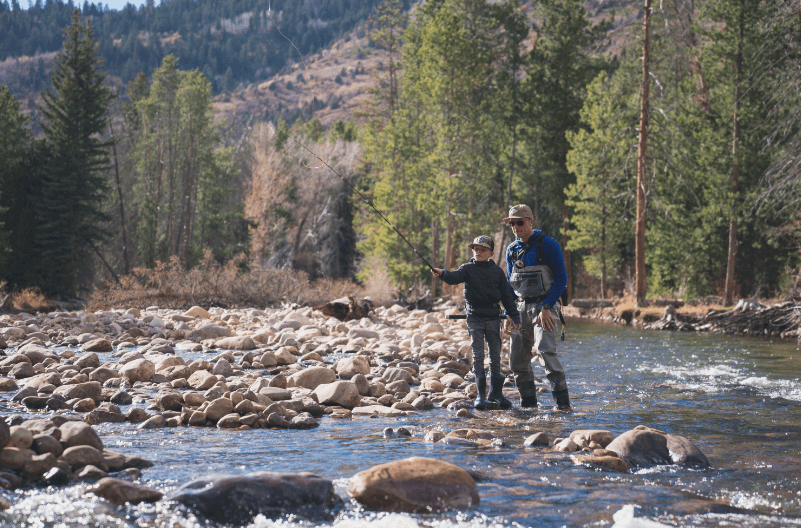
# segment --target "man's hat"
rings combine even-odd
[[[494,252],[494,242],[492,238],[486,235],[482,235],[477,237],[473,241],[473,243],[469,244],[469,248],[473,250],[475,246],[481,246],[489,249]]]
[[[533,219],[533,215],[531,210],[529,206],[522,204],[511,206],[508,215],[504,220],[515,219],[519,219],[528,218]]]

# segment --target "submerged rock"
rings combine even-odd
[[[257,472],[243,475],[211,475],[210,477],[194,480],[179,488],[167,498],[192,508],[211,520],[222,523],[244,525],[249,523],[259,514],[269,518],[274,518],[286,513],[308,518],[319,518],[328,517],[330,510],[338,503],[332,482],[309,473],[289,474],[269,472]]]
[[[708,460],[698,448],[688,439],[682,436],[670,434],[641,425],[619,436],[606,446],[607,450],[617,453],[620,457],[633,466],[644,466],[677,464],[684,466],[705,468],[710,466]]]
[[[459,509],[477,505],[479,501],[479,495],[474,479],[464,470],[452,464],[434,459],[419,457],[415,457],[380,465],[359,473],[352,478],[348,487],[348,493],[367,508],[374,510],[402,512],[438,512],[450,509]]]
[[[92,493],[115,504],[121,505],[126,503],[137,504],[141,502],[154,502],[160,499],[163,495],[163,493],[155,489],[142,485],[110,477],[101,478],[96,484],[87,488],[86,493]]]

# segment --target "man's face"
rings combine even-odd
[[[475,245],[473,248],[473,254],[476,261],[480,262],[487,261],[492,255],[492,251],[484,246]]]
[[[525,235],[530,235],[533,231],[533,219],[527,218],[512,218],[508,220],[509,224],[517,238],[524,238]]]

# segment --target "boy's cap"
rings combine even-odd
[[[471,244],[469,244],[469,248],[472,249],[476,246],[481,246],[489,249],[494,252],[494,242],[492,238],[486,235],[482,235],[475,238]]]
[[[529,206],[522,204],[518,204],[520,205],[515,205],[510,208],[508,216],[503,220],[528,218],[533,219],[533,215],[531,210]]]

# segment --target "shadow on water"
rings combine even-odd
[[[107,447],[151,459],[156,465],[144,471],[141,482],[167,492],[193,478],[218,472],[239,473],[263,470],[286,472],[310,471],[334,481],[346,504],[326,526],[348,527],[389,526],[405,527],[576,526],[611,526],[629,528],[652,526],[801,526],[801,353],[793,343],[704,335],[647,331],[574,322],[560,351],[576,412],[567,416],[546,412],[496,411],[480,413],[478,419],[457,419],[450,411],[436,410],[400,419],[355,418],[351,420],[322,419],[320,427],[309,431],[259,430],[236,432],[202,428],[183,428],[137,431],[128,424],[96,425]],[[434,515],[376,514],[364,512],[347,500],[346,485],[350,476],[374,465],[412,456],[426,456],[454,463],[477,474],[481,503],[475,510]],[[541,430],[553,437],[564,437],[577,428],[606,429],[617,435],[641,424],[688,437],[707,455],[713,468],[704,471],[668,466],[621,474],[575,464],[569,455],[522,445],[526,437]],[[1,492],[14,506],[0,515],[1,526],[60,527],[84,526],[187,527],[208,525],[187,511],[167,502],[117,509],[82,493],[82,484],[61,489]],[[425,432],[432,429],[446,431],[464,427],[489,429],[506,441],[503,447],[483,450],[423,442]],[[292,518],[275,521],[257,518],[254,527],[316,525]],[[413,437],[383,436],[384,427],[409,427]],[[541,405],[552,405],[549,393],[541,396]]]

